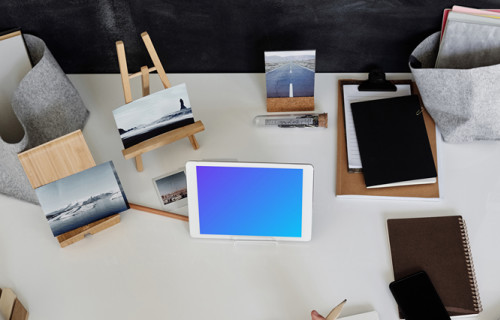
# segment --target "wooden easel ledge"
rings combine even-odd
[[[153,150],[181,139],[187,137],[188,137],[192,145],[193,149],[198,149],[199,145],[193,135],[204,130],[204,124],[200,121],[196,121],[196,122],[185,126],[180,128],[175,129],[144,141],[126,149],[122,150],[123,155],[126,160],[137,157],[149,151]]]
[[[95,234],[112,226],[120,222],[120,217],[119,213],[114,215],[110,216],[81,227],[70,231],[60,235],[56,237],[59,242],[61,247],[63,248],[67,246],[76,242],[84,239],[86,235],[91,235]]]

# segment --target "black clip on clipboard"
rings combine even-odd
[[[369,72],[368,80],[361,83],[358,87],[358,91],[398,91],[395,85],[386,79],[385,73],[379,69],[376,69]]]

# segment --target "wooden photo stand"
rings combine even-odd
[[[11,289],[7,288],[2,288],[4,289],[0,289],[0,318],[8,320],[27,320],[29,316],[28,312],[21,302],[18,299],[15,293]]]
[[[81,129],[19,154],[18,156],[31,185],[34,189],[90,168],[96,165],[84,138]],[[94,234],[120,222],[120,215],[116,214],[83,226],[60,235],[56,237],[62,248],[83,239],[88,234]]]
[[[306,111],[314,111],[315,107],[314,101],[314,97],[291,97],[287,98],[267,98],[267,112],[285,112]]]
[[[141,76],[142,82],[142,96],[150,95],[149,74],[155,70],[158,74],[165,89],[171,86],[157,53],[147,32],[143,32],[141,35],[154,66],[150,68],[146,66],[141,66],[141,71],[133,74],[129,74],[128,70],[124,45],[123,41],[117,41],[116,46],[125,100],[126,104],[133,102],[131,90],[130,79]],[[195,123],[187,125],[159,135],[137,144],[131,147],[122,150],[125,159],[135,158],[137,171],[143,171],[142,154],[186,137],[188,137],[194,149],[198,149],[199,145],[194,135],[195,134],[204,130],[204,124],[200,121],[196,121]]]

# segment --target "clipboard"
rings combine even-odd
[[[361,84],[364,80],[339,80],[338,85],[338,105],[337,128],[337,143],[336,196],[341,197],[350,197],[367,196],[380,197],[403,198],[412,198],[416,199],[421,198],[432,200],[439,199],[440,195],[439,190],[439,170],[436,183],[431,184],[368,189],[365,184],[362,172],[349,172],[348,167],[346,134],[344,108],[343,89],[343,85]],[[436,168],[438,171],[437,142],[437,135],[435,123],[424,107],[423,114],[425,124]],[[417,88],[416,84],[410,80],[389,81],[394,84],[410,84],[412,94],[418,95],[422,106],[423,104]]]

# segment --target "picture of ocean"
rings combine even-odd
[[[37,196],[54,235],[57,236],[96,221],[126,210],[130,207],[129,206],[112,162],[110,161],[35,189]]]

